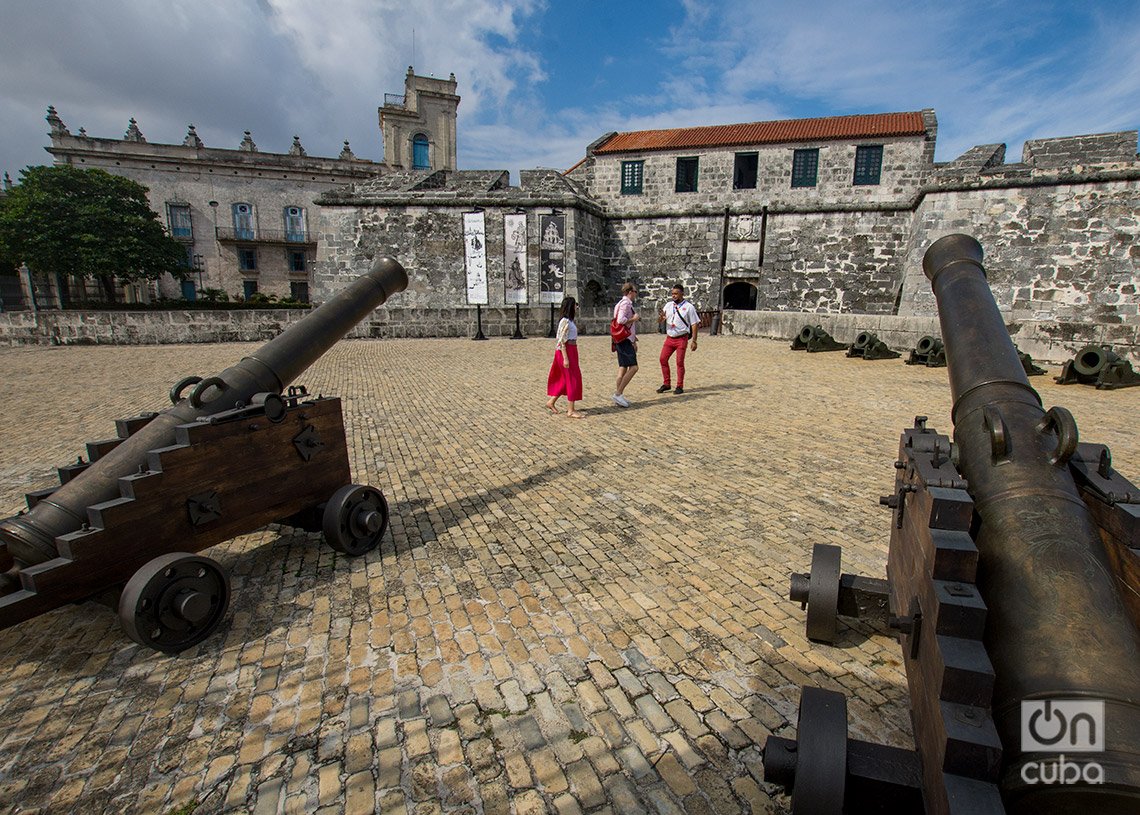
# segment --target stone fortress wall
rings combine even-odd
[[[576,250],[566,252],[565,289],[591,305],[590,292],[596,292],[599,304],[605,300],[595,274],[602,242],[601,211],[575,184],[555,170],[521,171],[518,186],[511,186],[506,171],[443,171],[430,174],[395,173],[328,194],[319,199],[321,214],[318,259],[314,273],[314,300],[324,301],[368,267],[376,256],[390,255],[398,259],[409,272],[409,287],[391,307],[381,307],[373,319],[390,336],[460,336],[473,331],[474,307],[467,304],[462,213],[483,210],[486,230],[488,305],[482,308],[493,332],[513,332],[514,307],[505,303],[504,215],[512,213],[527,214],[527,286],[529,302],[520,309],[524,332],[531,335],[546,331],[550,305],[539,303],[540,216],[558,212],[566,217],[566,244]]]
[[[581,173],[591,190],[621,202],[606,214],[605,278],[611,289],[622,278],[636,278],[649,298],[663,302],[673,280],[685,283],[699,309],[716,309],[719,283],[741,282],[755,289],[756,311],[726,311],[726,331],[788,337],[807,321],[833,327],[836,338],[849,342],[859,330],[876,327],[901,341],[937,332],[935,303],[920,264],[923,252],[937,237],[961,231],[981,241],[994,297],[1023,350],[1045,360],[1062,361],[1087,342],[1111,344],[1120,352],[1139,360],[1140,178],[1136,131],[1026,142],[1022,163],[1004,163],[1004,145],[980,145],[952,162],[924,164],[914,143],[900,156],[913,170],[894,172],[909,183],[892,185],[893,196],[867,196],[864,188],[838,185],[826,190],[822,150],[820,195],[796,201],[794,191],[751,202],[743,190],[708,203],[706,214],[679,211],[676,194],[668,184],[647,184],[634,209],[615,192],[614,162]],[[786,174],[775,185],[787,189],[790,146],[779,161]],[[884,152],[884,181],[893,162],[889,143]],[[843,164],[850,175],[849,151],[837,150]]]

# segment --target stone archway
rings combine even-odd
[[[592,307],[597,307],[603,304],[602,286],[597,280],[591,280],[586,283],[583,295],[583,306]]]
[[[724,290],[724,309],[729,310],[756,310],[758,289],[755,284],[745,281],[736,281],[726,286]]]

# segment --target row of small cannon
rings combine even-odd
[[[1053,379],[1060,384],[1090,384],[1099,389],[1113,389],[1140,385],[1140,374],[1134,372],[1129,362],[1112,351],[1109,346],[1087,345],[1079,350],[1072,359],[1063,364],[1061,374]],[[892,349],[873,332],[861,330],[851,344],[838,343],[821,325],[805,324],[793,339],[790,349],[811,352],[846,351],[846,356],[872,360],[899,358],[903,353]],[[904,362],[909,365],[923,365],[927,367],[946,367],[946,355],[942,340],[929,334],[920,338]],[[1034,364],[1031,356],[1013,345],[1027,377],[1046,374],[1045,370]]]

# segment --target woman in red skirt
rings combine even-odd
[[[582,399],[583,391],[582,375],[579,367],[577,347],[577,328],[574,320],[576,312],[576,303],[575,298],[568,296],[563,299],[561,306],[561,318],[557,329],[554,359],[549,372],[547,393],[549,397],[545,406],[554,414],[559,413],[556,404],[559,397],[565,395],[569,404],[566,417],[579,419],[586,415],[575,410],[575,403]]]

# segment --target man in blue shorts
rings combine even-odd
[[[630,404],[623,394],[624,390],[638,369],[636,325],[640,318],[634,309],[633,302],[637,295],[637,287],[631,282],[626,282],[622,288],[623,296],[614,307],[614,319],[620,324],[628,326],[630,333],[629,337],[616,345],[619,366],[615,390],[612,400],[619,406],[628,408]]]

